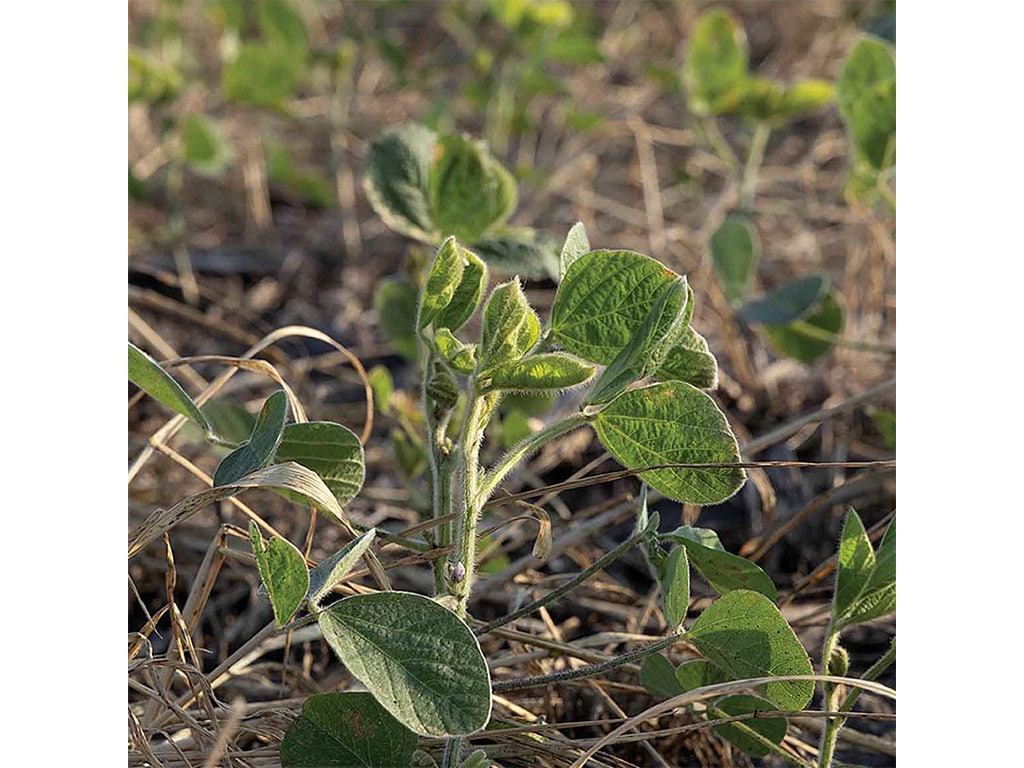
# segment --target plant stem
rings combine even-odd
[[[510,623],[556,600],[586,581],[592,576],[620,557],[644,536],[640,533],[634,535],[606,554],[566,583],[535,601],[509,614],[495,619],[476,631],[477,636],[485,634]]]
[[[546,442],[589,422],[589,418],[581,413],[577,413],[550,425],[538,432],[526,438],[514,447],[489,471],[484,476],[480,484],[479,492],[481,503],[490,497],[501,483],[520,461],[537,450]]]
[[[753,136],[748,156],[744,167],[740,185],[740,198],[739,205],[741,209],[749,212],[753,212],[759,170],[764,158],[765,151],[771,132],[771,127],[767,122],[763,121],[757,123]]]
[[[832,761],[839,731],[845,721],[840,718],[827,718],[819,745],[818,768],[831,768]],[[838,643],[839,637],[839,631],[830,620],[825,636],[822,649],[821,674],[828,675],[831,656]],[[823,700],[822,707],[823,711],[836,711],[839,688],[832,683],[826,682],[823,686]]]
[[[885,654],[861,676],[861,680],[875,680],[895,661],[896,655],[896,642],[894,638],[889,648]],[[864,690],[861,688],[853,688],[844,700],[840,707],[840,711],[850,711],[857,699]]]
[[[442,759],[441,768],[458,768],[461,757],[463,742],[462,737],[453,737],[446,740]]]
[[[443,437],[444,429],[435,417],[434,403],[427,390],[427,386],[434,362],[434,356],[429,344],[421,344],[421,350],[425,351],[426,357],[422,375],[421,399],[428,440],[428,457],[431,476],[432,510],[434,519],[448,516],[451,512],[451,474],[443,472],[443,467],[448,464],[447,457],[442,452],[437,436]],[[439,557],[433,563],[435,595],[444,594],[446,587],[445,558]],[[439,547],[447,546],[451,540],[450,523],[444,522],[437,527],[437,543]],[[447,479],[447,493],[444,488]]]
[[[732,171],[736,171],[739,167],[739,163],[738,159],[721,133],[718,127],[716,120],[712,117],[705,117],[700,120],[700,125],[706,137],[712,148],[722,161],[727,164]]]

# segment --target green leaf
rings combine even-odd
[[[427,597],[411,593],[393,591],[347,597],[320,614],[319,622],[325,638],[351,673],[365,685],[385,708],[401,722],[418,734],[437,737],[469,734],[483,728],[489,720],[491,705],[490,679],[487,665],[474,633],[456,614]]]
[[[661,583],[663,604],[666,618],[670,632],[680,632],[688,610],[690,590],[689,563],[686,549],[682,547],[675,547],[670,552],[665,562],[665,574]]]
[[[573,225],[568,232],[565,242],[560,253],[559,280],[565,277],[566,272],[573,262],[591,250],[584,224],[580,221]]]
[[[834,620],[844,615],[864,589],[875,567],[875,553],[860,518],[854,510],[850,509],[846,518],[840,541],[837,560],[836,584],[832,607],[832,616]]]
[[[556,239],[546,233],[528,228],[506,228],[490,232],[474,242],[473,247],[493,268],[507,274],[513,274],[529,278],[557,278],[559,258]]]
[[[363,449],[358,436],[342,425],[330,422],[293,423],[286,426],[274,456],[273,463],[292,461],[310,469],[318,475],[330,490],[340,509],[357,495],[362,486],[365,474]]]
[[[677,463],[736,463],[740,461],[736,440],[724,415],[706,394],[683,382],[666,382],[624,392],[599,412],[593,422],[600,440],[619,462],[629,469]],[[746,480],[745,471],[738,468],[673,468],[644,471],[639,477],[671,499],[701,504],[719,503],[735,494]]]
[[[367,171],[364,181],[364,189],[371,206],[389,228],[420,241],[433,244],[440,238],[432,216],[429,197],[430,170],[437,142],[437,135],[426,127],[416,124],[406,124],[390,131],[372,143]]]
[[[660,516],[659,512],[648,513],[647,503],[648,487],[645,482],[641,488],[634,534],[643,534],[642,538],[638,543],[638,547],[641,551],[653,577],[660,580],[664,576],[666,555],[659,545],[658,530],[660,523]]]
[[[631,384],[652,375],[667,359],[669,351],[678,345],[687,329],[692,309],[689,305],[689,298],[692,293],[684,277],[677,277],[662,290],[646,319],[594,383],[583,403],[584,406],[607,403]]]
[[[877,38],[864,35],[856,44],[844,63],[837,82],[837,93],[839,108],[858,154],[869,162],[873,168],[880,170],[891,166],[895,161],[896,103],[896,75],[894,48]]]
[[[309,588],[306,598],[310,603],[319,606],[323,598],[330,593],[333,588],[343,580],[370,546],[376,536],[376,529],[371,529],[349,543],[333,555],[323,561],[309,573]]]
[[[381,281],[375,297],[375,306],[378,313],[381,328],[391,340],[396,352],[408,359],[415,361],[418,356],[418,340],[415,330],[419,293],[417,287],[409,280],[403,276],[390,276]]]
[[[896,575],[896,524],[895,516],[887,529],[876,552],[875,568],[868,582],[866,589],[870,590],[891,583],[895,583]]]
[[[659,380],[674,380],[683,381],[701,389],[715,389],[718,384],[718,368],[716,358],[711,354],[706,340],[689,326],[684,332],[678,346],[668,352],[665,362],[655,376]]]
[[[433,322],[435,328],[447,328],[454,332],[462,328],[475,312],[480,303],[487,284],[487,268],[484,262],[473,252],[460,248],[464,263],[461,279],[448,305],[439,311]]]
[[[461,282],[466,262],[463,249],[459,247],[454,237],[448,237],[438,249],[432,262],[420,294],[417,327],[421,331],[431,324],[439,313],[448,306]]]
[[[473,752],[461,762],[459,768],[489,768],[491,764],[486,752],[482,749],[478,749]]]
[[[690,39],[683,68],[683,77],[688,93],[688,100],[691,110],[699,115],[715,114],[717,101],[734,88],[742,84],[747,75],[749,54],[745,35],[741,26],[729,11],[716,9],[702,15]]]
[[[334,192],[331,184],[322,170],[317,168],[302,171],[296,164],[286,148],[272,139],[265,138],[263,142],[268,180],[274,185],[283,189],[310,207],[321,208],[328,208],[334,200]]]
[[[531,423],[531,418],[517,409],[500,417],[500,437],[502,448],[511,449],[521,441],[532,435],[535,431]]]
[[[481,382],[483,392],[494,390],[508,390],[524,392],[533,392],[564,389],[584,383],[592,376],[595,370],[593,366],[565,353],[554,352],[528,356],[518,361],[498,366],[489,372],[486,381]]]
[[[767,326],[780,326],[809,315],[822,301],[829,291],[829,277],[822,273],[814,273],[789,281],[774,291],[760,298],[747,301],[740,313],[747,322],[763,324]]]
[[[511,214],[515,207],[517,194],[515,180],[507,170],[492,157],[484,144],[461,136],[448,136],[440,139],[435,150],[429,179],[430,201],[437,229],[445,235],[453,235],[463,242],[474,242],[488,230],[501,225]]]
[[[730,215],[714,232],[710,241],[711,261],[719,283],[728,301],[734,306],[739,305],[745,296],[755,269],[757,257],[757,249],[753,230],[748,219],[740,215]]]
[[[393,379],[389,370],[382,365],[376,365],[367,372],[367,377],[373,392],[374,402],[379,412],[384,415],[390,415],[393,411],[390,402],[394,389]]]
[[[696,689],[729,681],[728,675],[717,666],[705,659],[697,659],[682,663],[675,671],[676,682],[683,692],[688,692]]]
[[[761,593],[773,601],[777,598],[776,588],[770,577],[753,562],[725,551],[715,533],[706,529],[683,526],[662,537],[682,544],[687,550],[691,563],[707,580],[712,587],[721,594],[740,589],[752,590]]]
[[[292,94],[296,83],[296,63],[293,53],[285,48],[267,45],[248,43],[242,45],[236,60],[225,65],[222,77],[222,86],[225,97],[236,102],[271,108],[277,107]]]
[[[757,592],[739,590],[727,593],[713,603],[698,617],[687,637],[708,659],[723,670],[733,679],[812,674],[811,663],[807,653],[777,608],[769,599]],[[814,690],[814,684],[811,680],[770,682],[760,687],[764,696],[781,710],[802,710],[810,701]]]
[[[803,318],[781,326],[765,325],[764,331],[772,345],[776,350],[783,354],[805,362],[809,362],[829,352],[833,346],[844,325],[844,311],[834,291],[826,294],[817,310]]]
[[[205,402],[200,408],[215,433],[224,440],[234,445],[238,445],[248,439],[255,425],[256,417],[237,400],[229,397],[218,397]],[[187,422],[179,434],[192,442],[199,442],[206,439],[194,422]]]
[[[750,735],[748,729],[777,745],[781,743],[787,731],[787,720],[782,717],[763,718],[757,717],[751,719],[713,726],[713,731],[747,754],[756,757],[763,757],[771,751],[769,747]],[[732,695],[717,700],[713,705],[714,709],[728,716],[736,716],[756,712],[773,711],[777,708],[771,702],[761,698],[747,695]],[[717,711],[712,716],[719,716]]]
[[[757,76],[746,76],[732,88],[720,96],[712,105],[712,113],[718,115],[740,115],[756,121],[771,121],[780,108],[783,98],[783,88],[780,84],[768,78]]]
[[[827,81],[816,79],[807,79],[796,83],[784,90],[774,115],[775,122],[789,122],[817,112],[831,103],[835,96],[835,86]]]
[[[517,278],[513,278],[509,282],[496,286],[484,306],[480,362],[480,370],[489,370],[502,364],[519,360],[534,347],[539,337],[540,324],[536,314],[529,305]]]
[[[455,371],[466,374],[471,373],[477,366],[476,352],[476,345],[466,344],[454,336],[449,329],[445,327],[436,332],[434,339],[434,344],[439,354]]]
[[[301,17],[288,3],[281,0],[262,0],[255,5],[258,24],[264,38],[269,44],[286,49],[298,60],[304,59],[308,53],[308,43],[305,27]]]
[[[207,435],[213,433],[208,420],[185,390],[151,357],[129,341],[128,346],[128,379],[149,395],[178,413],[192,420],[202,428]]]
[[[185,118],[182,125],[182,141],[185,162],[194,170],[202,174],[213,176],[219,174],[230,162],[232,155],[230,147],[216,123],[200,115],[192,114]]]
[[[259,529],[254,522],[250,522],[249,530],[250,538],[260,575],[271,602],[277,626],[283,626],[292,616],[306,597],[309,586],[309,575],[303,555],[294,545],[283,539],[273,537],[265,548]]]
[[[267,399],[260,412],[248,440],[240,445],[220,462],[213,477],[213,486],[229,485],[238,479],[266,465],[274,454],[282,436],[288,411],[287,396],[283,390],[278,390]]]
[[[397,720],[368,692],[343,692],[312,695],[303,703],[302,713],[286,733],[280,749],[281,768],[382,768],[386,767],[405,768],[412,765],[412,756],[418,742],[417,736]]]
[[[882,436],[884,446],[891,450],[895,450],[896,444],[896,416],[895,411],[888,409],[869,407],[866,412]]]
[[[610,363],[646,321],[659,296],[679,276],[652,258],[632,251],[595,250],[579,257],[568,268],[558,288],[552,308],[551,329],[553,340],[586,360],[605,365]]]
[[[838,622],[841,628],[883,617],[896,611],[896,538],[895,519],[892,520],[875,554],[875,567],[859,596]]]
[[[685,692],[678,684],[675,677],[675,670],[671,663],[661,654],[653,654],[644,658],[639,675],[640,684],[654,696],[665,699],[674,697]]]

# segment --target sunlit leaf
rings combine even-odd
[[[309,576],[304,557],[295,546],[286,540],[274,536],[265,547],[258,526],[250,521],[249,534],[259,573],[272,605],[277,626],[283,626],[291,617],[305,598],[309,587]]]

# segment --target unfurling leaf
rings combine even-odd
[[[476,310],[479,305],[487,284],[487,268],[483,261],[473,252],[460,247],[464,263],[461,279],[448,305],[439,311],[433,321],[434,327],[438,329],[446,328],[455,333],[463,327]]]
[[[570,228],[560,254],[559,280],[563,279],[566,272],[573,262],[591,250],[585,228],[582,222],[578,222]]]
[[[595,367],[565,353],[554,352],[529,356],[517,361],[498,366],[488,373],[482,391],[503,390],[526,392],[536,392],[565,389],[585,382],[594,374]]]
[[[539,337],[539,320],[529,304],[517,278],[496,287],[492,292],[484,308],[480,361],[481,369],[488,370],[502,364],[518,360],[533,348]]]
[[[420,294],[417,328],[421,331],[431,324],[441,311],[448,307],[461,283],[466,262],[463,249],[459,247],[454,237],[448,237],[437,250]]]

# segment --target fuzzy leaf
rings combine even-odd
[[[211,427],[206,417],[192,399],[184,390],[154,359],[130,342],[128,342],[128,379],[149,395],[178,413],[192,420],[200,426],[206,434],[211,434]]]
[[[517,278],[494,288],[484,307],[480,362],[481,369],[488,370],[504,363],[520,360],[535,345],[539,337],[539,320],[529,304]]]
[[[896,74],[895,57],[893,48],[878,38],[863,36],[854,47],[844,63],[837,82],[837,93],[839,108],[858,154],[875,169],[883,169],[895,163],[896,105]]]
[[[763,595],[753,591],[739,590],[727,593],[709,606],[696,620],[687,637],[708,659],[727,673],[731,679],[739,679],[791,675],[812,675],[812,668],[808,654],[775,605]],[[815,684],[810,680],[772,682],[762,686],[764,696],[780,709],[801,710],[810,702]]]
[[[896,611],[896,532],[894,519],[887,530],[875,554],[875,566],[866,584],[860,594],[839,621],[841,628],[883,617]]]
[[[406,124],[390,131],[372,143],[367,171],[363,182],[364,190],[374,210],[388,227],[409,237],[432,244],[440,239],[431,212],[429,196],[430,171],[437,140],[435,132],[417,124]]]
[[[591,250],[585,228],[582,222],[578,222],[570,228],[560,254],[559,280],[563,279],[566,272],[573,262]]]
[[[453,333],[462,328],[475,312],[480,303],[487,284],[487,268],[484,262],[473,252],[460,248],[464,263],[461,279],[448,305],[439,311],[433,322],[435,328],[449,328]]]
[[[829,352],[834,344],[834,339],[842,330],[844,323],[844,311],[834,292],[829,292],[822,300],[819,307],[809,315],[785,325],[765,325],[764,331],[772,345],[780,353],[808,363]]]
[[[713,267],[722,290],[728,301],[735,306],[742,302],[755,269],[757,257],[757,249],[752,228],[747,218],[739,215],[731,215],[714,232],[710,241],[711,259]]]
[[[776,745],[781,743],[787,731],[787,720],[782,717],[765,718],[756,717],[751,719],[713,726],[713,731],[745,753],[754,757],[762,757],[770,753],[770,748],[751,736],[747,728]],[[762,698],[746,695],[732,695],[714,701],[713,708],[729,716],[736,716],[761,711],[772,711],[776,709],[773,703]]]
[[[628,469],[676,463],[736,463],[740,461],[737,443],[725,417],[710,397],[688,384],[681,382],[667,382],[627,391],[619,396],[598,413],[593,423],[601,441],[617,460]],[[745,471],[737,468],[666,468],[646,471],[640,475],[643,480],[672,499],[703,504],[719,503],[736,493],[746,480]]]
[[[486,234],[473,243],[474,249],[495,269],[506,274],[513,274],[529,278],[558,278],[559,259],[557,241],[547,233],[527,228],[505,228]]]
[[[485,660],[473,632],[456,614],[427,597],[411,593],[393,591],[352,596],[339,601],[320,614],[319,622],[325,638],[351,673],[365,685],[385,708],[401,722],[418,734],[437,737],[468,734],[483,728],[489,720],[491,705],[490,677]]]
[[[670,632],[680,632],[687,614],[689,602],[690,588],[689,562],[687,555],[687,550],[683,547],[674,547],[665,561],[665,574],[661,584],[663,605]]]
[[[344,579],[373,542],[377,529],[370,529],[351,542],[310,571],[309,578],[309,589],[306,597],[313,605],[319,605],[323,598],[330,593],[332,589]]]
[[[448,237],[437,250],[420,294],[417,328],[421,331],[433,322],[437,315],[449,305],[461,283],[466,262],[463,249],[459,247],[454,237]]]
[[[699,115],[716,114],[719,110],[716,103],[733,89],[741,85],[746,77],[748,68],[748,49],[745,35],[741,26],[731,13],[723,9],[715,9],[702,15],[689,41],[683,68],[683,77],[688,93],[688,100],[691,110]]]
[[[507,170],[491,156],[484,144],[461,136],[448,136],[440,139],[435,148],[429,181],[431,207],[438,231],[446,235],[453,235],[465,243],[474,241],[487,231],[503,224],[515,208],[517,193],[515,180]]]
[[[249,531],[250,539],[260,575],[272,605],[277,626],[283,626],[292,616],[305,598],[309,587],[309,575],[303,555],[294,545],[283,539],[273,537],[265,548],[259,529],[254,522],[250,522]]]
[[[791,280],[772,292],[760,298],[748,301],[742,308],[740,313],[747,322],[774,326],[783,325],[809,315],[822,301],[829,289],[829,280],[827,274],[815,273]]]
[[[330,422],[293,423],[286,426],[274,456],[273,463],[292,461],[312,470],[321,478],[333,495],[338,510],[357,495],[362,486],[365,472],[363,449],[358,436],[342,425]],[[331,515],[340,519],[340,515],[331,511]]]
[[[739,589],[746,589],[758,592],[774,601],[777,596],[776,587],[768,575],[753,562],[725,551],[715,533],[706,529],[683,526],[662,537],[682,544],[688,552],[690,561],[716,591],[722,594]]]
[[[863,590],[875,569],[875,552],[859,517],[852,508],[847,515],[841,537],[837,558],[836,584],[832,607],[833,620],[843,616]]]
[[[654,377],[659,380],[674,380],[683,381],[701,389],[715,389],[718,384],[718,368],[716,358],[711,354],[706,340],[689,326],[683,333],[679,344],[668,352],[665,362]]]
[[[283,390],[278,390],[267,399],[260,412],[248,440],[242,444],[222,460],[216,469],[213,480],[213,486],[229,485],[240,478],[266,465],[274,454],[282,436],[288,411],[287,396]]]
[[[381,281],[375,297],[375,307],[378,313],[381,328],[390,339],[396,351],[407,359],[416,360],[418,355],[418,339],[415,331],[419,297],[419,292],[414,284],[404,276],[390,276]]]
[[[417,736],[397,720],[368,692],[343,692],[312,695],[303,703],[302,713],[286,733],[280,749],[281,768],[383,768],[387,766],[406,768],[412,765],[412,756],[418,742]]]
[[[499,366],[490,371],[482,391],[501,390],[524,391],[530,392],[565,389],[586,382],[593,374],[596,368],[572,356],[559,352],[555,352],[528,356],[518,361]]]

